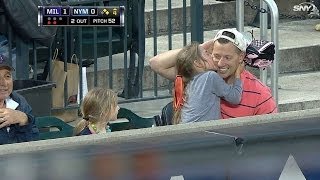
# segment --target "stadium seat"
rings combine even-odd
[[[56,117],[52,116],[44,116],[42,117],[36,117],[36,125],[39,129],[40,133],[39,134],[39,140],[53,139],[58,138],[69,137],[73,135],[73,127],[62,120]]]
[[[148,118],[144,118],[139,116],[131,111],[131,110],[124,108],[120,108],[118,114],[118,119],[124,118],[128,120],[129,122],[114,123],[110,124],[110,127],[111,131],[118,131],[132,129],[136,129],[152,127],[154,124],[155,126],[155,117]]]
[[[39,140],[53,139],[58,138],[69,137],[73,135],[73,126],[72,126],[60,119],[56,117],[52,116],[45,116],[41,117],[36,117],[36,126],[38,127],[40,132],[39,136]],[[119,131],[132,129],[136,129],[152,127],[155,123],[155,117],[149,118],[145,118],[141,117],[134,113],[130,110],[125,108],[120,108],[117,118],[119,119],[123,118],[128,120],[130,122],[111,123],[110,126],[111,131]]]

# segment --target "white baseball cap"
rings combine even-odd
[[[244,35],[235,29],[223,29],[219,31],[218,32],[214,38],[214,43],[217,40],[222,38],[230,41],[231,42],[239,49],[243,52],[246,52],[246,50],[249,44],[250,44],[249,40],[246,40],[248,39],[244,37]],[[225,32],[233,33],[234,37],[231,37],[227,36]]]

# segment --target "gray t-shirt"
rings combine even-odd
[[[181,116],[181,122],[183,123],[200,121],[213,120],[220,119],[220,98],[223,98],[227,101],[233,104],[239,104],[241,100],[242,92],[242,82],[237,77],[233,85],[227,84],[216,72],[212,71],[208,71],[206,72],[200,73],[194,76],[192,80],[188,84],[186,88],[186,101],[182,107]]]

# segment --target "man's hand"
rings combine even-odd
[[[28,118],[26,114],[20,111],[7,108],[1,108],[0,111],[0,128],[6,127],[11,125],[12,124],[19,124],[19,126],[22,126],[27,124],[28,122]]]

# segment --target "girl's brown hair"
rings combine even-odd
[[[194,62],[201,59],[201,53],[199,49],[199,44],[200,43],[194,42],[189,45],[185,46],[179,53],[178,52],[176,65],[177,73],[178,75],[182,76],[183,82],[183,98],[185,101],[187,97],[185,89],[189,82],[191,80],[195,73]],[[173,122],[173,124],[179,124],[181,121],[181,112],[182,106],[174,109]]]
[[[75,126],[74,131],[74,135],[78,135],[88,124],[89,122],[94,123],[96,123],[100,121],[109,121],[111,117],[111,116],[116,109],[117,107],[117,96],[112,90],[108,89],[98,88],[94,88],[87,93],[82,102],[81,107],[81,112],[83,119]]]

